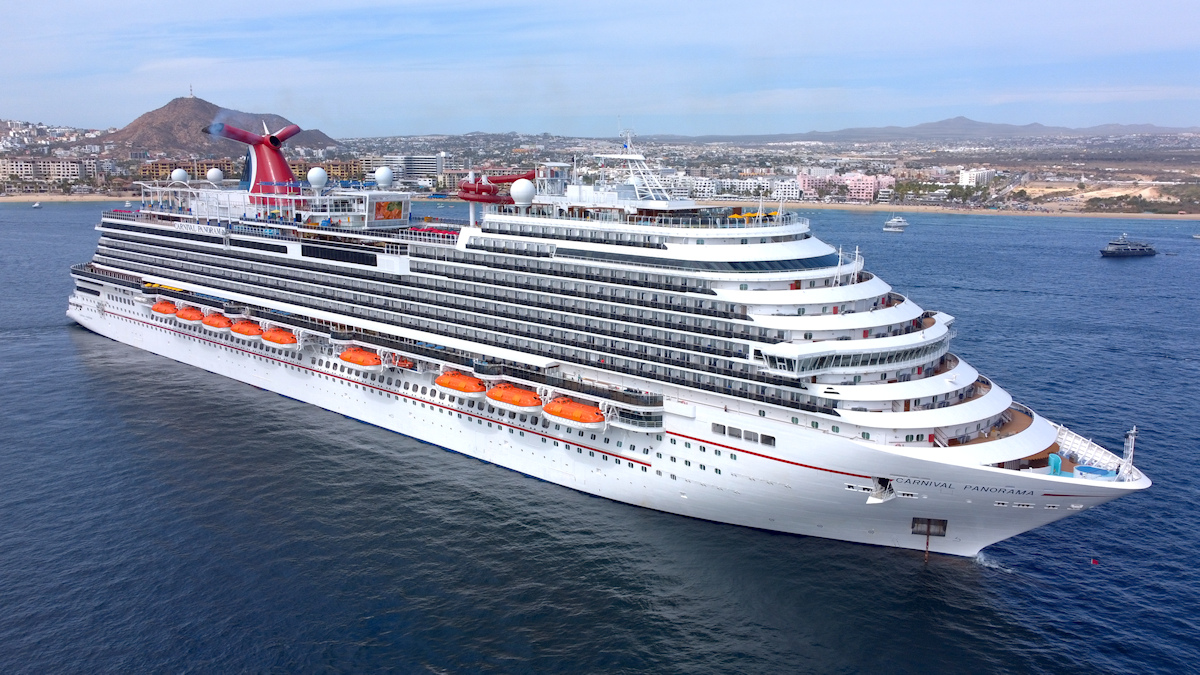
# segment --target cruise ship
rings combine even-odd
[[[1151,486],[1133,463],[1135,428],[1119,455],[1032,411],[951,351],[954,317],[922,307],[867,270],[863,257],[836,249],[814,236],[807,219],[779,208],[712,208],[672,196],[633,148],[598,157],[602,176],[585,185],[566,164],[543,164],[520,176],[474,176],[459,187],[471,216],[460,221],[412,217],[410,194],[393,188],[391,170],[381,168],[370,183],[334,182],[318,167],[297,181],[280,150],[298,126],[262,136],[219,124],[205,130],[248,145],[246,174],[239,184],[215,170],[199,180],[178,169],[169,181],[142,183],[138,207],[102,213],[92,261],[74,266],[67,315],[91,331],[138,348],[575,490],[664,512],[753,528],[967,557],[996,542]]]

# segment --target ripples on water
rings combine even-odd
[[[996,545],[976,559],[936,557],[926,566],[920,554],[699,522],[589,497],[121,345],[75,327],[64,317],[69,265],[92,255],[98,204],[48,204],[40,210],[0,203],[0,360],[3,364],[0,469],[0,669],[6,672],[392,670],[400,671],[925,672],[1193,671],[1200,654],[1195,451],[1200,420],[1192,390],[1199,379],[1196,301],[1200,243],[1189,239],[1198,223],[914,214],[906,234],[884,235],[881,215],[825,211],[808,214],[826,242],[862,247],[870,269],[922,305],[958,316],[956,351],[1033,408],[1115,449],[1134,422],[1140,428],[1138,464],[1157,482],[1152,489]],[[1122,230],[1180,255],[1137,260],[1102,260],[1097,249]]]

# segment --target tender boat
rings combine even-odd
[[[361,372],[372,373],[383,371],[382,359],[377,353],[354,346],[343,351],[339,354],[339,358],[347,367]]]
[[[38,209],[36,208],[41,208],[41,206],[40,202],[34,202],[31,206],[31,208]]]
[[[501,383],[486,392],[486,396],[495,407],[512,412],[523,413],[536,413],[542,409],[542,400],[535,392],[522,388],[510,383]]]
[[[244,320],[235,323],[231,328],[231,332],[239,338],[244,340],[255,341],[261,341],[264,332],[258,324],[252,321]]]
[[[176,312],[175,317],[180,322],[191,325],[196,325],[201,324],[205,316],[201,310],[195,307],[186,306]]]
[[[1100,251],[1102,257],[1133,257],[1152,256],[1157,255],[1157,251],[1151,244],[1142,242],[1136,242],[1129,240],[1127,234],[1122,233],[1120,237],[1109,242],[1107,246]]]
[[[233,323],[231,319],[220,313],[214,312],[204,317],[202,324],[205,328],[214,332],[222,333],[231,331]]]
[[[435,379],[434,384],[437,389],[449,394],[469,399],[484,399],[487,388],[485,383],[479,379],[457,371],[449,370]]]
[[[594,430],[600,430],[606,427],[606,419],[599,407],[578,402],[568,397],[563,396],[555,398],[545,405],[543,411],[553,422],[577,429]]]
[[[262,335],[262,341],[269,343],[274,347],[287,350],[296,350],[300,349],[296,335],[290,331],[286,329],[276,327],[265,331]]]

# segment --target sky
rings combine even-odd
[[[1200,3],[1196,0],[908,2],[889,0],[691,1],[501,2],[327,0],[323,2],[176,2],[5,0],[0,1],[0,118],[92,128],[123,127],[138,116],[188,92],[229,109],[276,114],[336,137],[511,131],[581,136],[613,136],[624,126],[640,134],[762,134],[923,123],[959,116],[990,122],[1082,127],[1108,123],[1150,123],[1165,126],[1200,126]]]

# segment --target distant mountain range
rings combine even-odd
[[[754,135],[719,135],[697,136],[663,135],[643,136],[643,140],[665,143],[702,143],[725,142],[744,144],[757,144],[806,141],[839,142],[938,141],[981,141],[991,139],[1008,139],[1065,136],[1077,137],[1143,134],[1156,135],[1187,133],[1200,133],[1200,127],[1175,128],[1144,124],[1135,125],[1109,124],[1083,128],[1052,127],[1036,123],[1024,125],[999,124],[976,121],[960,116],[954,118],[907,127],[896,126],[842,129],[837,131]]]
[[[220,122],[261,134],[264,122],[272,133],[292,123],[280,115],[261,113],[249,113],[222,108],[210,102],[194,97],[180,97],[155,110],[145,113],[124,128],[96,139],[96,142],[118,144],[132,149],[145,150],[152,153],[163,152],[176,156],[198,155],[239,156],[245,152],[245,146],[234,141],[204,134],[201,129],[215,122]],[[287,142],[289,147],[324,148],[341,144],[318,130],[305,130]]]

